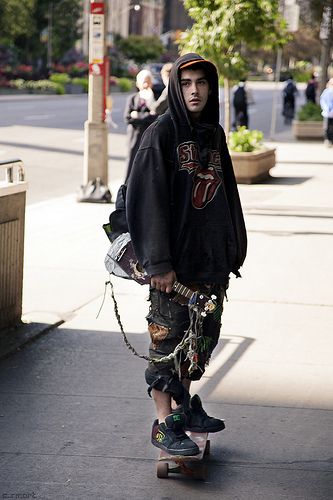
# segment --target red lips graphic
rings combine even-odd
[[[198,169],[193,179],[192,203],[195,208],[200,209],[204,208],[215,196],[217,190],[222,182],[216,171],[213,167],[204,168]]]

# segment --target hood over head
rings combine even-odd
[[[200,67],[204,69],[211,91],[206,105],[200,117],[200,122],[205,124],[217,126],[219,122],[219,101],[218,78],[217,70],[214,64],[195,53],[188,53],[178,58],[173,65],[170,75],[168,90],[168,97],[170,113],[177,127],[192,127],[192,123],[183,98],[180,82],[180,73],[182,69],[189,68],[195,69]]]

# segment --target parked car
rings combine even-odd
[[[160,72],[163,66],[163,63],[151,63],[146,65],[145,64],[144,69],[151,71],[153,78],[153,91],[155,99],[158,99],[162,92],[165,87],[165,86],[162,80]]]

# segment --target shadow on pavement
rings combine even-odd
[[[74,155],[83,156],[83,151],[79,151],[62,148],[58,148],[47,146],[35,145],[23,143],[4,141],[0,141],[0,145],[20,148],[31,149],[49,152]],[[123,161],[127,158],[124,156],[120,156],[108,155],[108,158],[114,160]]]
[[[312,179],[312,177],[286,177],[270,176],[268,179],[263,181],[262,184],[267,185],[297,185],[302,184]]]
[[[94,498],[143,500],[147,498],[189,498],[196,500],[247,498],[322,500],[329,498],[331,466],[326,460],[326,447],[313,450],[313,441],[306,443],[309,432],[321,435],[327,424],[327,412],[318,412],[308,409],[275,408],[252,405],[225,404],[219,397],[207,404],[208,411],[218,415],[222,413],[228,423],[226,431],[211,435],[211,454],[208,481],[202,484],[186,478],[158,480],[155,471],[157,451],[150,443],[149,437],[153,418],[153,405],[147,394],[143,375],[146,364],[129,353],[119,333],[66,328],[62,326],[48,333],[15,354],[0,362],[1,425],[0,430],[0,481],[3,493],[33,491],[36,498]],[[203,392],[210,394],[253,344],[255,339],[236,335],[223,335],[207,372]],[[129,334],[129,338],[139,352],[146,352],[149,340],[147,334]]]

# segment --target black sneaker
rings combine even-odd
[[[226,427],[223,420],[208,416],[204,409],[203,409],[201,400],[198,395],[194,395],[190,401],[190,407],[186,414],[186,422],[185,429],[189,431],[196,432],[205,432],[212,433],[221,431]]]
[[[182,455],[186,456],[197,455],[200,451],[198,446],[187,435],[184,431],[185,418],[183,414],[170,414],[165,418],[165,422],[158,423],[158,420],[155,420],[152,430],[151,442],[155,446],[165,451],[171,455]]]

